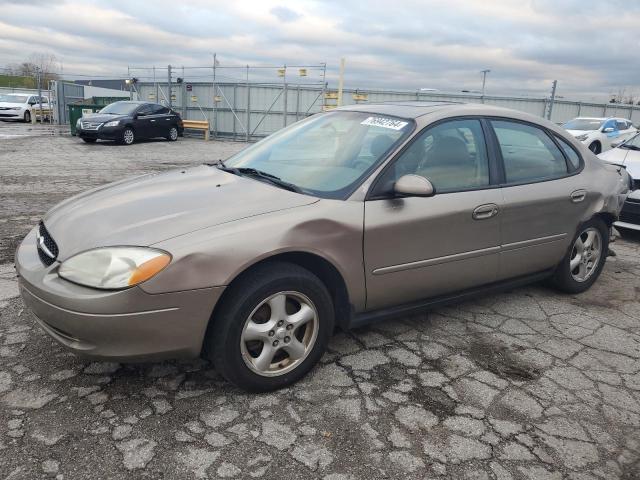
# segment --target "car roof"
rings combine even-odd
[[[434,101],[392,101],[386,102],[348,105],[340,107],[335,110],[344,111],[354,111],[407,118],[416,118],[450,106],[465,105],[458,102]]]

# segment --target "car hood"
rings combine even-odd
[[[117,115],[103,114],[95,113],[93,114],[85,114],[82,116],[82,120],[87,121],[99,123],[103,123],[111,121],[124,119],[131,118],[127,115]]]
[[[200,229],[280,210],[293,208],[316,202],[317,198],[285,190],[260,181],[224,172],[215,167],[204,165],[184,170],[176,170],[160,174],[152,174],[107,185],[81,194],[64,201],[53,208],[44,217],[45,226],[59,247],[58,259],[62,261],[79,252],[96,247],[120,245],[133,245],[146,246]]]
[[[640,179],[640,151],[637,151],[624,148],[614,148],[597,156],[607,162],[615,164],[624,165],[631,176],[634,180]]]
[[[22,107],[26,105],[23,103],[5,102],[0,102],[0,107],[9,107],[11,108]]]
[[[581,135],[590,134],[591,134],[597,131],[595,130],[567,130],[572,136],[576,137]]]

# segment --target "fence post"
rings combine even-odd
[[[245,140],[248,142],[249,141],[250,121],[250,95],[249,72],[249,64],[246,67],[246,84],[247,94],[246,117],[246,136]]]
[[[581,113],[582,102],[578,102],[578,108],[577,115],[575,116],[579,117]]]
[[[172,78],[171,65],[168,65],[167,70],[167,76],[168,96],[168,106],[171,110],[172,106],[172,93],[171,88]]]
[[[298,83],[297,87],[296,102],[296,106],[295,117],[296,123],[299,119],[299,114],[300,94],[300,86]]]

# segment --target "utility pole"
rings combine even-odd
[[[344,75],[345,65],[345,59],[343,56],[340,61],[339,79],[338,88],[338,94],[337,103],[338,107],[342,106],[343,94]]]
[[[482,87],[482,97],[484,103],[486,80],[487,74],[491,72],[491,70],[490,69],[486,69],[479,72],[483,74]]]
[[[167,70],[167,74],[168,94],[168,106],[170,110],[172,107],[172,91],[171,93],[172,85],[172,73],[171,69],[172,69],[171,65],[168,65]]]
[[[557,80],[554,80],[552,84],[552,89],[551,94],[548,111],[547,118],[549,120],[551,120],[551,117],[555,99],[556,95],[557,84]]]

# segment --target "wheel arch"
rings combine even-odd
[[[304,251],[286,251],[263,258],[247,266],[233,277],[215,306],[210,321],[215,317],[217,311],[225,301],[235,284],[236,285],[258,268],[271,263],[284,262],[297,265],[311,272],[321,280],[328,290],[332,298],[334,305],[335,324],[343,329],[347,329],[350,322],[352,310],[348,290],[343,276],[335,265],[325,258],[318,254]]]

